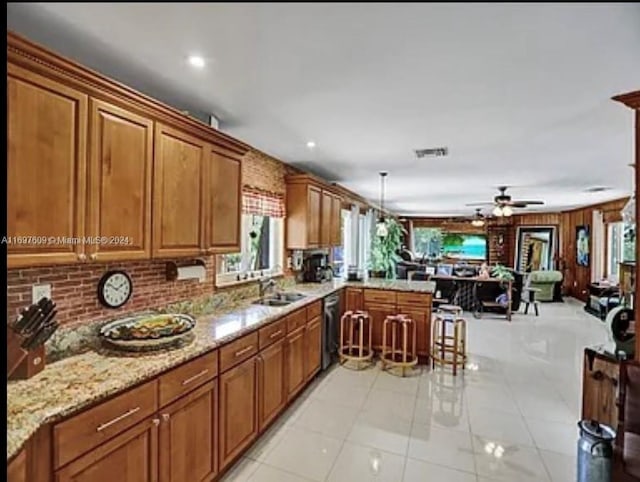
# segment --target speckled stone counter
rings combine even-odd
[[[252,304],[250,299],[239,301],[234,305],[197,318],[197,324],[194,330],[195,340],[187,346],[166,351],[140,354],[111,351],[98,346],[83,353],[76,354],[47,365],[43,372],[28,380],[7,383],[7,459],[13,457],[30,437],[43,424],[59,420],[114,394],[155,376],[189,360],[216,348],[346,286],[391,290],[433,292],[433,284],[425,282],[370,280],[365,282],[348,282],[337,281],[321,284],[300,284],[290,288],[308,296],[304,299],[283,307],[274,307]]]

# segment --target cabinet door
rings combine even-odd
[[[205,156],[208,160],[209,147],[201,140],[157,123],[155,133],[153,227],[153,257],[200,255],[204,247],[204,209],[205,205],[203,194],[205,187]]]
[[[242,188],[241,169],[241,160],[219,152],[213,151],[210,158],[209,167],[209,186],[207,192],[209,197],[208,214],[209,224],[208,247],[210,251],[219,253],[240,251],[241,209],[241,192]]]
[[[217,426],[217,380],[213,380],[168,406],[161,411],[161,421],[159,439],[159,476],[160,482],[177,482],[190,481],[197,482],[209,480],[217,473],[217,439],[218,435]]]
[[[10,241],[7,245],[8,267],[27,266],[74,262],[85,257],[83,244],[71,242],[71,238],[84,237],[86,165],[87,96],[64,85],[11,64],[7,64],[8,73],[7,80],[7,232]]]
[[[257,414],[256,365],[255,356],[221,375],[219,382],[220,386],[219,418],[220,422],[219,455],[220,470],[224,469],[237,455],[253,442],[258,432]]]
[[[120,108],[92,98],[90,103],[89,166],[88,226],[87,231],[91,237],[105,237],[113,242],[87,245],[92,260],[113,260],[151,258],[151,182],[153,155],[153,121]]]
[[[147,419],[77,459],[56,472],[56,482],[157,482],[158,438],[158,419]]]
[[[298,392],[303,388],[305,381],[305,325],[287,335],[286,341],[286,378],[287,396],[288,400],[293,399]]]
[[[327,247],[331,245],[332,237],[332,209],[333,195],[327,191],[322,191],[321,220],[320,243],[322,247]]]
[[[308,186],[307,199],[307,244],[309,248],[319,247],[321,243],[321,220],[322,198],[322,193],[320,189],[313,186]]]
[[[346,311],[354,311],[363,309],[363,292],[361,289],[353,288],[346,288]]]
[[[406,315],[412,319],[416,325],[416,350],[418,355],[423,356],[429,356],[430,350],[430,338],[431,334],[430,323],[430,311],[408,306],[398,306],[398,312]]]
[[[332,197],[331,212],[331,246],[338,246],[342,245],[342,216],[341,212],[342,202],[341,198],[337,196]]]
[[[7,473],[7,478],[8,482],[27,482],[27,461],[26,450],[22,449],[14,459],[8,464]]]
[[[388,315],[396,315],[396,307],[393,305],[366,303],[364,309],[369,313],[372,326],[372,344],[374,349],[380,350],[382,346],[382,341],[383,325],[384,321]]]
[[[596,357],[593,360],[593,364],[590,363],[589,358],[585,352],[583,363],[582,406],[582,419],[595,420],[608,425],[616,429],[618,422],[618,408],[616,402],[620,370],[619,364],[615,362]]]
[[[309,322],[306,327],[305,338],[305,351],[306,355],[305,362],[305,380],[309,380],[320,370],[321,364],[321,347],[322,329],[321,316],[318,316]]]
[[[287,399],[285,389],[285,341],[282,339],[261,352],[257,359],[258,373],[258,422],[260,431],[264,430],[269,424],[280,412],[286,403]]]

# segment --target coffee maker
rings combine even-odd
[[[311,255],[304,260],[303,271],[303,277],[305,282],[321,282],[330,281],[333,276],[333,270],[329,263],[327,254],[319,253]]]

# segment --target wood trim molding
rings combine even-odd
[[[212,144],[232,151],[241,156],[251,149],[249,145],[217,130],[198,120],[187,116],[178,110],[139,92],[127,86],[55,53],[9,30],[7,34],[7,61],[59,80],[90,95],[113,102],[114,98],[121,102],[134,103],[142,113],[146,113],[158,121],[186,130],[200,137]]]
[[[640,90],[614,96],[612,100],[619,102],[625,105],[630,108],[638,110],[640,109]]]

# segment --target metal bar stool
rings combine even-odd
[[[437,364],[444,365],[451,365],[453,369],[453,375],[456,376],[459,364],[464,370],[466,359],[466,337],[467,333],[466,322],[459,314],[454,314],[447,313],[435,315],[432,324],[432,350],[431,348],[432,368]],[[453,335],[449,334],[447,329],[450,325],[453,329]]]
[[[340,363],[349,368],[345,363],[350,362],[355,362],[355,369],[360,370],[371,364],[373,357],[371,320],[368,313],[363,311],[348,311],[341,317],[340,332],[340,352],[339,350]]]
[[[414,321],[406,315],[399,314],[386,316],[383,326],[383,334],[381,360],[381,365],[383,370],[388,368],[401,368],[401,376],[404,377],[407,369],[416,366],[418,362],[416,347],[416,325]],[[391,344],[387,343],[390,339]]]

